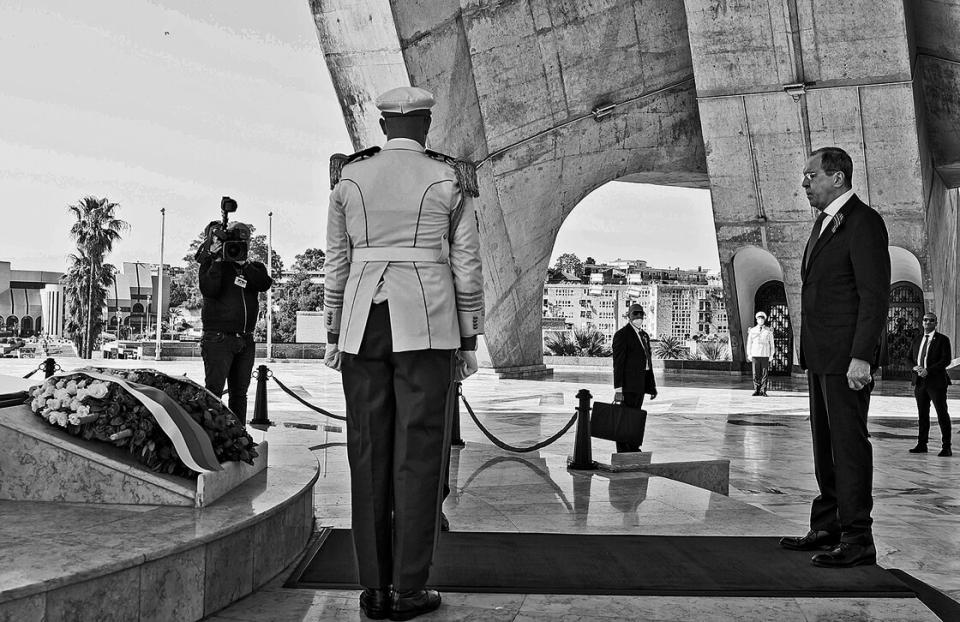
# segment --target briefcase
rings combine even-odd
[[[641,445],[643,441],[647,412],[640,408],[627,407],[620,403],[593,402],[590,426],[591,436],[598,438],[636,445]]]

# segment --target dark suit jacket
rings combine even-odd
[[[620,387],[623,392],[628,392],[652,395],[656,393],[656,387],[652,369],[647,369],[647,355],[650,351],[650,344],[649,337],[644,331],[640,333],[643,343],[638,338],[637,331],[628,323],[614,334],[612,348],[614,372],[614,388]]]
[[[914,372],[911,379],[911,384],[915,386],[919,381],[925,386],[932,389],[945,389],[947,385],[952,383],[946,373],[946,368],[951,360],[951,344],[947,336],[935,331],[928,345],[926,359],[928,375],[926,378],[921,378]],[[922,334],[914,342],[911,349],[912,361],[916,364],[923,338]]]
[[[890,286],[890,265],[887,230],[880,215],[854,195],[837,211],[841,221],[838,227],[834,218],[820,236],[808,258],[805,250],[802,264],[800,366],[817,374],[846,374],[851,358],[866,360],[873,367],[885,364],[885,338]]]

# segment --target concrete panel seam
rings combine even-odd
[[[540,137],[554,132],[564,127],[585,119],[594,119],[592,112],[571,118],[544,130],[542,130],[490,153],[484,158],[477,163],[478,169],[493,158],[501,155],[523,144]],[[692,82],[694,79],[692,75],[683,79],[652,91],[646,92],[640,94],[622,101],[612,103],[616,107],[626,105],[644,99],[652,97]]]

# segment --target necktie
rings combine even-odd
[[[926,358],[928,342],[928,335],[925,335],[919,357],[918,364],[923,367],[926,367],[925,358]]]
[[[822,224],[826,217],[826,213],[821,211],[820,214],[816,220],[806,247],[804,269],[808,268],[810,257],[811,255],[821,232]]]

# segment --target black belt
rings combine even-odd
[[[253,336],[254,332],[239,333],[241,332],[228,332],[222,331],[204,330],[202,334],[217,335],[230,336],[240,338],[248,337],[249,336]]]

